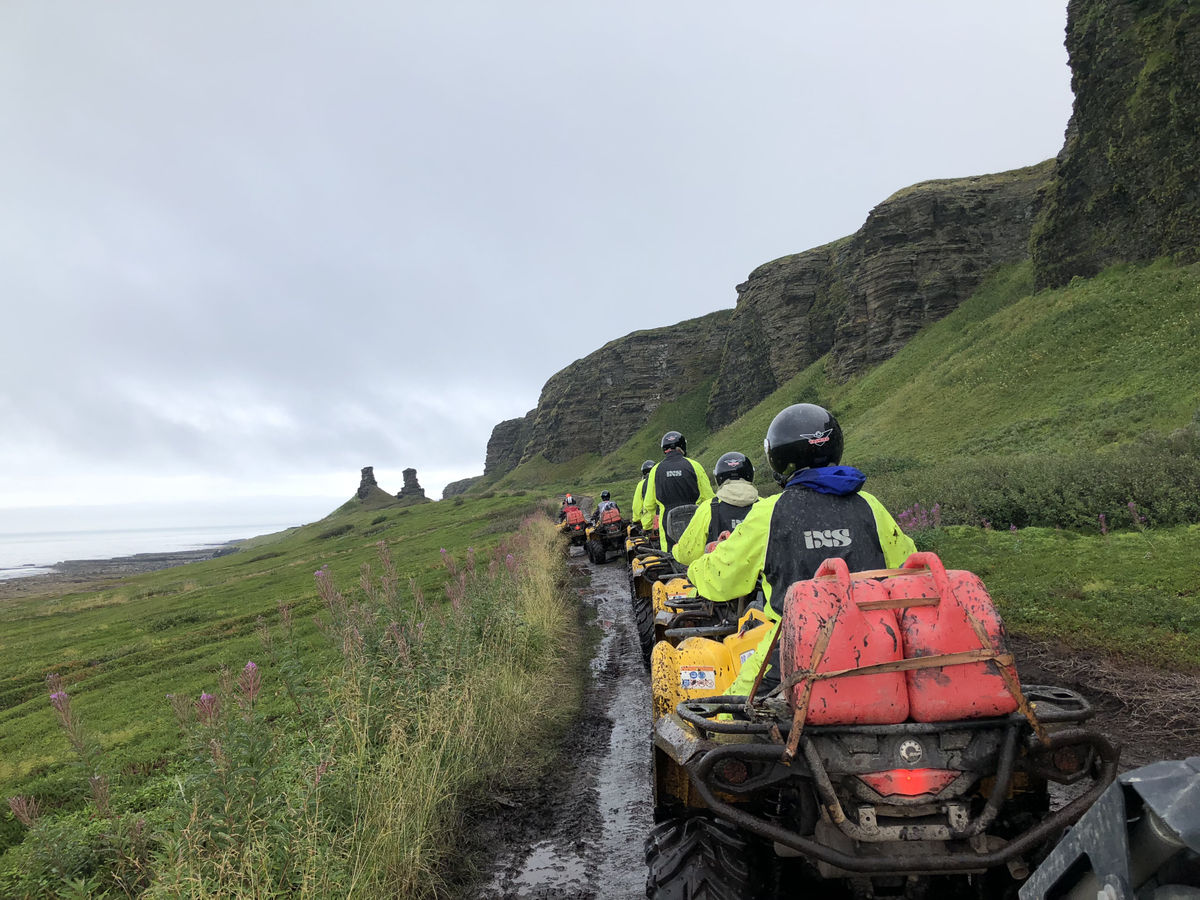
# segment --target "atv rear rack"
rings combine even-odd
[[[808,726],[797,739],[801,753],[791,760],[785,755],[785,733],[791,729],[786,717],[776,721],[739,721],[733,717],[746,714],[745,698],[728,696],[678,704],[677,716],[703,733],[768,737],[763,740],[710,743],[685,763],[694,786],[706,805],[718,816],[761,837],[852,874],[976,872],[1009,863],[1050,840],[1079,819],[1115,778],[1120,749],[1102,734],[1070,725],[1090,716],[1090,706],[1077,692],[1034,684],[1024,688],[1030,700],[1039,704],[1038,719],[1044,724],[1065,726],[1039,737],[1031,734],[1026,716],[1016,712],[1004,717],[933,723],[903,723],[891,725]],[[972,817],[966,803],[945,802],[946,823],[885,825],[876,822],[873,815],[861,822],[847,815],[816,745],[823,736],[868,735],[882,738],[982,729],[1003,730],[993,784],[985,807]],[[811,778],[828,821],[849,839],[873,845],[869,854],[855,856],[754,814],[728,800],[732,796],[749,794],[794,777]],[[1013,783],[1023,732],[1026,736],[1022,771],[1068,784],[1094,770],[1094,783],[1075,799],[1008,841],[988,834]],[[732,760],[755,763],[767,770],[736,785],[722,779],[717,766]],[[1066,773],[1054,765],[1056,754],[1067,749],[1086,750],[1084,769]],[[915,841],[940,842],[919,855],[888,852],[886,841]],[[943,841],[960,842],[960,849],[943,848]]]

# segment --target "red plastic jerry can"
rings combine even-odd
[[[1000,654],[1008,654],[1004,625],[980,578],[969,571],[946,569],[937,554],[925,552],[911,555],[902,568],[920,570],[887,579],[888,594],[893,600],[936,599],[935,605],[912,606],[902,610],[900,625],[906,659],[984,649]],[[907,672],[910,715],[915,722],[931,722],[1005,715],[1017,709],[1017,700],[1001,674],[1001,664],[997,659],[934,667]],[[1014,665],[1003,666],[1014,684],[1019,684]],[[980,626],[985,638],[982,640],[971,618]]]
[[[797,671],[835,672],[903,659],[903,650],[894,609],[860,609],[860,602],[888,600],[887,588],[875,578],[853,578],[843,559],[826,559],[813,579],[794,583],[786,592],[780,639],[780,666],[785,679]],[[892,724],[904,721],[909,713],[908,693],[903,672],[891,672],[866,675],[848,675],[814,681],[805,719],[806,724]],[[792,687],[789,702],[794,710],[802,700],[803,681]],[[826,639],[828,644],[821,650],[819,644]]]

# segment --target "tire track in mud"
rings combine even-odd
[[[519,805],[495,830],[495,860],[489,882],[466,896],[481,900],[551,900],[632,900],[646,896],[643,842],[652,824],[650,773],[650,696],[628,592],[627,572],[619,558],[601,567],[572,556],[570,564],[575,573],[590,573],[591,586],[580,590],[581,601],[594,607],[600,637],[590,665],[591,683],[587,686],[580,718],[567,737],[555,779],[543,783],[536,796]]]

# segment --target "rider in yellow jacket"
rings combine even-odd
[[[716,494],[709,503],[700,504],[672,552],[676,562],[686,565],[700,557],[710,543],[718,541],[721,535],[731,533],[744,520],[759,497],[757,489],[753,483],[753,464],[744,454],[734,451],[721,456],[714,467],[713,475],[717,485]]]
[[[661,440],[664,458],[654,466],[647,479],[641,522],[644,529],[651,529],[657,516],[660,526],[660,547],[667,552],[672,546],[666,535],[665,516],[675,507],[687,504],[699,504],[711,499],[715,495],[707,474],[698,461],[686,457],[686,440],[679,431],[668,431]]]
[[[845,559],[851,571],[899,567],[916,548],[878,499],[861,489],[866,477],[856,468],[839,465],[843,444],[842,431],[829,411],[812,404],[796,404],[781,411],[769,426],[764,446],[775,478],[784,488],[780,494],[760,500],[728,539],[718,544],[712,553],[703,554],[688,567],[688,577],[701,596],[714,601],[729,601],[749,594],[761,585],[766,599],[766,612],[773,622],[754,657],[745,664],[729,693],[747,695],[780,620],[785,592],[792,583],[811,578],[823,560],[832,556]]]
[[[647,460],[642,463],[641,472],[642,476],[635,488],[631,508],[631,522],[640,523],[643,511],[645,492],[648,480],[648,476],[655,464],[653,460]]]

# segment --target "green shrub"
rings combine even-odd
[[[888,473],[878,479],[893,511],[939,508],[941,523],[1003,528],[1036,526],[1099,530],[1102,514],[1106,527],[1167,526],[1200,522],[1200,431],[1192,426],[1168,436],[1149,434],[1138,441],[1096,453],[1048,454],[960,459],[937,466]]]

